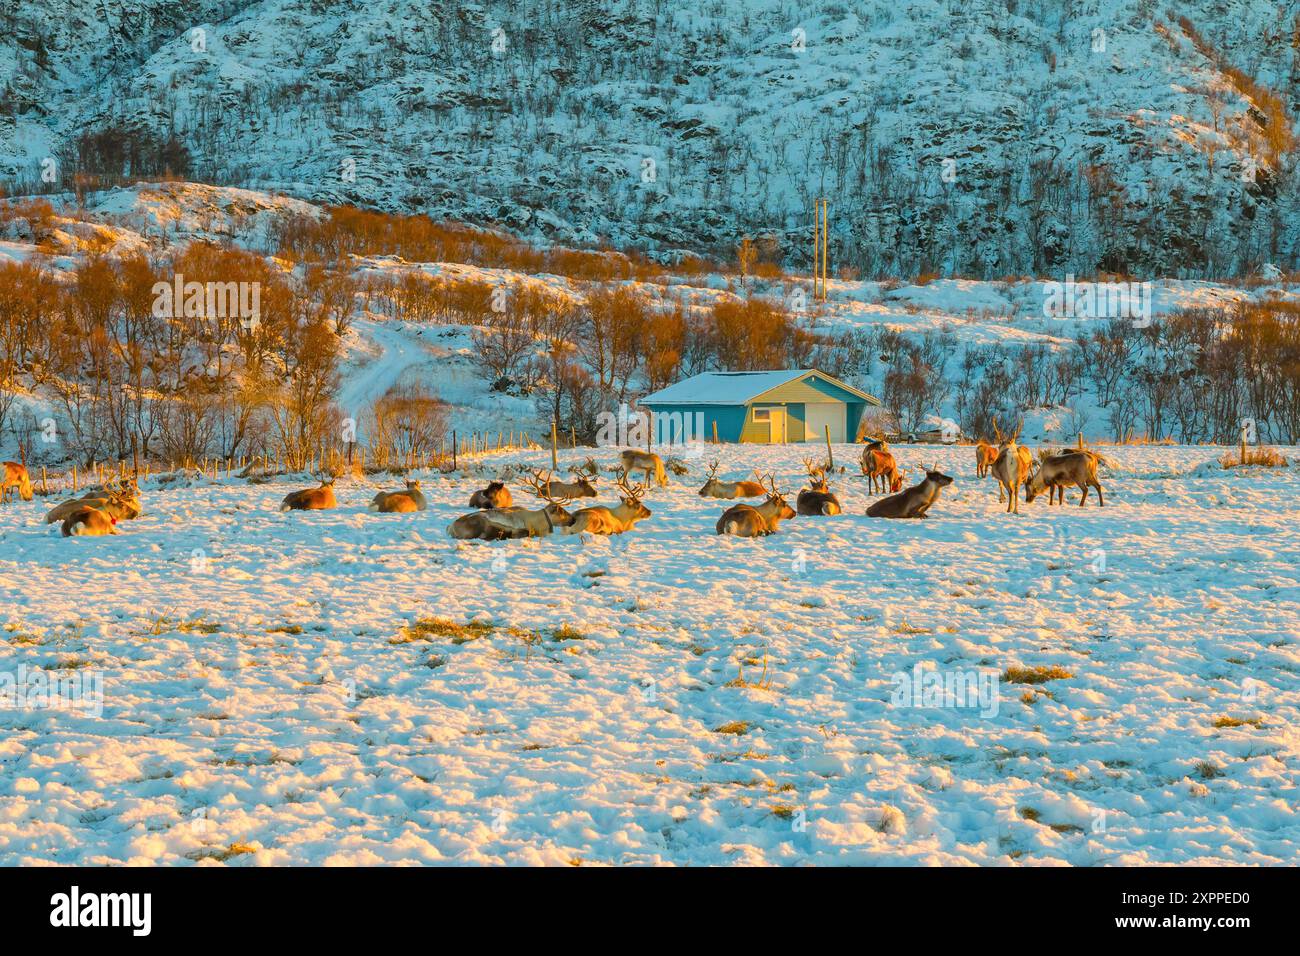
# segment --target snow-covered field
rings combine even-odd
[[[418,515],[369,515],[370,483],[340,479],[337,511],[281,514],[277,504],[299,481],[144,489],[145,515],[111,538],[63,539],[40,519],[49,502],[13,503],[0,510],[0,676],[38,667],[103,685],[102,709],[0,709],[0,863],[615,863],[817,863],[1018,864],[1293,863],[1300,852],[1296,781],[1300,768],[1300,577],[1295,468],[1222,472],[1215,448],[1103,448],[1117,465],[1103,474],[1107,507],[1049,507],[1044,499],[1006,516],[990,481],[976,481],[971,448],[897,448],[907,467],[932,458],[957,479],[924,522],[868,520],[864,482],[839,479],[844,516],[792,519],[766,540],[718,539],[712,528],[725,503],[698,497],[703,461],[646,500],[654,515],[624,537],[454,543],[443,531],[480,479],[423,475],[431,509]],[[904,706],[896,677],[917,667],[974,678],[978,706]],[[721,448],[724,477],[771,468],[793,493],[802,475],[799,446]],[[458,637],[407,626],[428,618],[485,624]],[[1067,675],[1036,684],[1001,681],[1009,669],[1042,667]],[[512,453],[483,461],[483,474],[522,457]]]

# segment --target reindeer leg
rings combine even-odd
[[[1092,486],[1096,488],[1097,494],[1099,501],[1099,507],[1104,507],[1104,500],[1102,490],[1100,484],[1095,484]]]
[[[1088,488],[1086,484],[1079,485],[1082,493],[1080,504],[1081,509],[1084,505],[1088,492]]]

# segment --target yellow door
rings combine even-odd
[[[786,413],[784,409],[776,408],[770,409],[770,420],[769,443],[785,443],[787,440],[786,428],[787,424]]]

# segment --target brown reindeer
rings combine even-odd
[[[565,527],[572,523],[574,517],[563,507],[571,499],[555,497],[538,473],[521,479],[538,497],[546,499],[547,504],[539,510],[527,510],[521,507],[509,506],[487,509],[455,519],[447,529],[449,536],[462,540],[474,539],[497,540],[548,536],[558,527]]]
[[[84,506],[74,511],[64,519],[61,528],[62,536],[100,536],[118,533],[116,526],[118,519],[105,511],[94,507]]]
[[[24,463],[18,463],[7,461],[3,463],[3,473],[0,486],[0,503],[7,503],[11,489],[17,491],[22,501],[31,501],[33,497],[33,487],[28,470]]]
[[[864,449],[860,464],[863,477],[868,477],[870,484],[870,492],[875,493],[878,481],[881,492],[888,490],[896,492],[902,487],[902,476],[894,456],[887,448],[870,445]]]
[[[131,520],[136,518],[142,513],[140,503],[136,494],[131,492],[131,486],[123,485],[99,495],[88,494],[81,498],[65,501],[51,509],[44,518],[46,524],[65,520],[69,515],[84,507],[91,507],[105,512],[119,520]]]
[[[797,514],[789,506],[784,496],[776,490],[773,476],[769,475],[764,478],[768,488],[766,500],[758,505],[739,504],[731,506],[718,519],[715,528],[717,534],[750,537],[770,535],[776,531],[780,521],[794,518]]]
[[[513,503],[513,497],[503,481],[493,481],[488,484],[486,488],[474,492],[469,501],[469,507],[482,509],[510,507]]]
[[[655,480],[659,487],[666,487],[667,481],[663,461],[657,454],[632,450],[626,450],[621,453],[621,468],[624,473],[629,474],[642,470],[644,482],[649,483],[651,473],[653,470]]]
[[[405,483],[405,491],[377,493],[368,507],[368,511],[383,513],[409,513],[423,511],[427,509],[427,501],[420,489],[420,484],[418,480],[407,479]]]
[[[898,519],[925,518],[931,506],[938,500],[941,489],[952,484],[953,479],[939,472],[936,464],[929,467],[924,466],[925,478],[917,485],[873,502],[866,510],[867,516]]]
[[[830,491],[825,474],[825,466],[816,466],[811,459],[805,458],[803,462],[810,479],[810,488],[800,490],[797,497],[796,510],[798,515],[810,516],[819,515],[837,515],[842,513],[842,509],[835,495]]]
[[[1052,502],[1051,491],[1058,491],[1063,505],[1065,487],[1072,484],[1081,490],[1080,508],[1084,506],[1089,487],[1096,488],[1099,506],[1104,508],[1104,498],[1102,488],[1097,479],[1096,472],[1099,463],[1109,465],[1107,460],[1093,452],[1076,450],[1046,457],[1025,485],[1026,502],[1032,502],[1046,487],[1049,491],[1049,506]]]
[[[523,480],[525,484],[539,497],[561,499],[593,498],[598,495],[593,483],[597,480],[594,476],[589,478],[576,470],[572,472],[577,481],[565,482],[553,479],[548,472],[543,479],[543,471],[539,469],[528,469],[534,481]]]
[[[977,477],[983,478],[989,475],[993,464],[996,460],[998,453],[997,447],[980,439],[975,448],[977,472]]]
[[[337,504],[333,488],[335,479],[331,477],[321,479],[321,484],[317,488],[302,490],[291,493],[284,498],[280,508],[282,512],[293,510],[325,510],[335,508]]]
[[[1027,481],[1033,460],[1030,450],[1019,444],[1014,437],[1000,445],[999,454],[992,467],[992,473],[999,485],[999,501],[1003,501],[1003,490],[1008,496],[1006,512],[1018,514],[1019,490]]]
[[[765,494],[765,489],[761,482],[755,481],[723,482],[715,478],[720,464],[716,461],[710,465],[707,479],[704,485],[697,493],[701,496],[728,500],[744,497],[757,497]]]
[[[650,517],[652,513],[640,502],[648,489],[648,479],[634,486],[627,485],[627,469],[621,469],[616,476],[616,484],[620,492],[620,504],[612,507],[598,506],[581,509],[573,515],[573,523],[564,528],[564,534],[578,534],[584,532],[603,535],[620,534],[633,528],[637,521]]]
[[[538,510],[528,510],[515,506],[477,511],[457,518],[447,527],[449,537],[460,540],[478,539],[487,540],[498,540],[548,536],[558,527],[564,527],[572,523],[574,517],[559,503],[552,502]]]

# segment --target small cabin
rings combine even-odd
[[[739,372],[707,372],[688,378],[642,398],[638,404],[652,413],[654,433],[664,442],[712,441],[715,431],[718,441],[733,443],[790,443],[825,440],[828,427],[832,443],[855,441],[865,408],[882,404],[878,399],[816,369]]]

